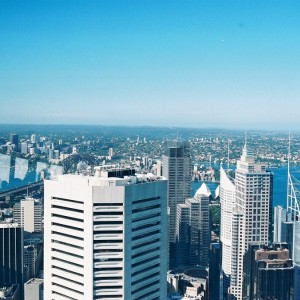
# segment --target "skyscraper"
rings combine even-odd
[[[217,280],[220,274],[220,261],[221,255],[220,248],[220,244],[219,242],[211,243],[210,247],[209,258],[209,275],[208,279],[209,291],[209,299],[212,300],[220,300],[220,281]]]
[[[30,198],[27,198],[23,199],[14,205],[14,217],[15,221],[23,227],[24,227],[24,231],[32,233],[33,232],[41,232],[42,230],[42,207],[41,202],[37,199]]]
[[[208,267],[208,260],[210,240],[209,211],[209,201],[210,191],[204,182],[201,187],[197,191],[193,198],[187,198],[184,204],[179,204],[177,207],[176,234],[176,250],[177,256],[176,263],[177,265],[196,266],[200,266],[204,268]]]
[[[32,278],[24,284],[24,300],[42,300],[43,298],[43,279],[37,278]]]
[[[40,268],[42,261],[42,253],[43,249],[41,244],[31,244],[29,245],[25,245],[24,248],[24,281],[26,281],[37,276],[38,276],[38,272]]]
[[[175,267],[176,255],[176,227],[177,205],[185,203],[185,199],[191,197],[191,169],[190,146],[189,142],[183,142],[176,141],[172,142],[167,142],[165,150],[163,157],[163,176],[168,179],[168,196],[169,218],[169,268],[171,269]]]
[[[209,208],[209,202],[210,192],[206,184],[204,182],[193,197],[186,200],[186,202],[190,205],[191,209],[191,245],[190,252],[191,250],[190,261],[190,265],[198,265],[204,268],[208,267],[209,258],[210,236],[211,235],[210,231]]]
[[[283,300],[294,300],[294,271],[293,262],[289,257],[289,251],[287,248],[287,244],[274,244],[270,246],[262,246],[261,244],[254,242],[256,243],[250,243],[244,259],[244,273],[243,296],[244,300],[278,299]]]
[[[268,244],[271,232],[271,213],[273,181],[273,177],[272,173],[266,170],[266,164],[256,163],[253,154],[245,144],[241,158],[237,163],[237,168],[235,173],[235,192],[234,201],[230,215],[230,207],[227,216],[228,220],[222,219],[222,224],[231,223],[231,235],[229,230],[228,232],[229,224],[224,226],[228,228],[223,232],[222,243],[226,230],[229,234],[229,240],[231,236],[231,249],[227,249],[227,254],[231,252],[230,258],[224,257],[228,264],[230,260],[230,269],[226,268],[230,273],[230,285],[229,292],[238,300],[242,299],[243,269],[242,271],[244,253],[248,248],[249,242],[258,242],[264,244]],[[221,210],[223,213],[228,209],[226,208],[225,193],[222,197],[222,183],[221,185]],[[232,186],[230,186],[227,180],[227,190],[234,190]],[[230,202],[232,198],[228,195]],[[228,208],[231,204],[227,202]],[[226,250],[222,253],[226,255]],[[222,265],[225,267],[225,263]]]
[[[274,219],[273,238],[273,242],[277,243],[282,241],[284,229],[284,222],[286,222],[287,216],[287,211],[281,206],[277,206],[275,207],[274,208]]]
[[[222,281],[221,283],[223,292],[226,294],[230,284],[231,268],[232,246],[232,225],[233,211],[235,200],[235,190],[234,179],[229,176],[221,165],[220,170],[220,192],[221,214],[220,239],[222,247]]]
[[[23,228],[16,223],[12,223],[0,222],[0,286],[7,284],[18,284],[21,291],[23,290]]]
[[[32,144],[33,142],[34,144],[37,142],[37,138],[36,134],[32,134],[30,138]]]
[[[59,175],[57,179],[45,181],[45,253],[44,257],[45,273],[45,299],[61,299],[65,297],[88,300],[97,299],[166,299],[167,249],[167,181],[150,175],[134,175],[134,170],[106,169],[98,167],[95,176],[67,175]]]
[[[14,133],[10,133],[10,143],[14,145],[15,145],[15,149],[17,152],[18,148],[19,138],[18,134]]]

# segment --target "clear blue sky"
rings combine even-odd
[[[300,124],[300,1],[241,1],[157,1],[153,0],[121,1],[22,1],[0,0],[0,123],[114,124],[171,126],[298,129]]]

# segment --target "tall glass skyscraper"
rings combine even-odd
[[[163,161],[163,176],[168,179],[168,197],[169,219],[169,268],[171,269],[176,266],[176,227],[177,205],[185,203],[185,199],[191,197],[191,169],[190,146],[189,142],[183,142],[175,141],[173,142],[168,142],[166,145],[162,161]]]
[[[22,295],[23,285],[23,228],[16,223],[12,223],[0,222],[0,288],[5,284],[19,284],[20,295]]]
[[[185,204],[179,204],[177,207],[176,236],[177,257],[176,261],[178,265],[195,266],[199,266],[205,268],[208,266],[208,260],[210,240],[209,211],[209,201],[210,191],[208,195],[205,183],[203,183],[201,188],[199,188],[194,197],[186,199]]]

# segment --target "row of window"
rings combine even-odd
[[[51,231],[52,234],[54,234],[65,237],[72,238],[74,239],[83,241],[84,239],[81,237],[76,236],[68,234],[63,233],[61,232],[55,231]],[[75,247],[74,244],[73,246]],[[63,227],[65,227],[64,225]]]
[[[72,203],[83,204],[85,203],[82,201],[75,200],[63,198],[57,197],[52,197],[52,200],[59,200],[68,202]]]
[[[83,251],[84,247],[68,243],[52,239],[51,242],[54,243],[55,243],[67,246],[78,249],[82,249]]]
[[[79,213],[83,213],[84,211],[85,210],[70,208],[71,207],[66,207],[59,205],[51,205],[51,208],[55,208],[67,211],[70,211]]]
[[[53,286],[57,286],[70,291],[81,294],[82,296],[83,294],[84,293],[77,290],[75,290],[71,288],[67,287],[64,285],[63,285],[56,283],[52,283]],[[65,295],[62,295],[70,299],[74,299]],[[56,293],[58,292],[54,292],[52,293]]]
[[[63,215],[55,213],[52,213],[51,216],[54,217],[60,218],[64,219],[78,222],[82,222],[82,223],[84,222],[83,219],[76,218]]]
[[[78,231],[84,231],[84,230],[83,228],[79,228],[74,226],[67,225],[55,222],[51,222],[52,227],[53,226],[56,226],[64,228],[66,228]]]

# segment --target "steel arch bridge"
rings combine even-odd
[[[77,165],[81,162],[86,163],[88,166],[93,167],[100,165],[101,161],[99,158],[93,155],[85,154],[73,154],[69,156],[62,161],[63,171],[64,174],[71,173],[75,173],[77,170]]]

